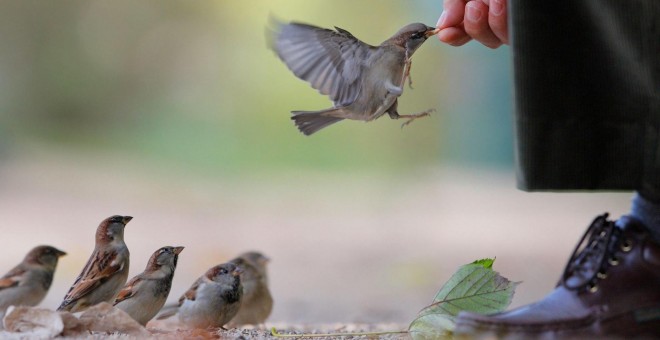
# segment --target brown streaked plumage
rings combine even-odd
[[[69,290],[57,311],[80,312],[93,305],[103,302],[112,303],[120,290],[126,282],[129,269],[129,252],[124,240],[124,226],[133,218],[129,216],[122,216],[116,215],[103,220],[97,228],[95,239],[95,248],[86,265]]]
[[[334,104],[333,108],[317,111],[293,111],[292,119],[303,134],[310,135],[327,126],[345,119],[371,121],[387,113],[392,119],[407,118],[405,125],[417,118],[428,115],[429,111],[413,115],[400,115],[397,111],[397,99],[403,92],[404,84],[409,74],[411,56],[429,37],[437,33],[436,29],[420,23],[406,25],[391,37],[378,46],[369,45],[359,40],[346,30],[336,27],[332,30],[301,23],[278,24],[278,31],[273,33],[272,48],[292,72],[298,77],[306,81],[321,93],[330,97]]]

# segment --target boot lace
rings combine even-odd
[[[615,222],[607,220],[608,215],[607,213],[597,217],[591,224],[582,237],[572,254],[564,271],[560,284],[571,290],[587,290],[594,293],[598,290],[598,281],[606,278],[608,269],[619,264],[620,259],[616,256],[620,251],[627,252],[631,250],[632,245],[631,241],[623,239],[621,229],[616,227]]]

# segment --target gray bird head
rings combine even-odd
[[[248,251],[238,256],[238,258],[242,258],[254,265],[258,265],[259,266],[264,267],[270,262],[270,258],[269,258],[261,253],[256,251]]]
[[[42,245],[34,248],[26,255],[25,260],[27,263],[31,263],[51,268],[55,268],[58,262],[59,257],[66,255],[66,252],[57,249],[51,246]]]
[[[97,229],[96,236],[96,242],[102,244],[109,243],[115,240],[119,240],[123,241],[124,232],[124,228],[127,223],[132,220],[133,217],[127,216],[114,215],[106,219],[101,222]]]
[[[242,280],[258,279],[262,279],[267,280],[267,265],[270,261],[270,259],[261,253],[256,251],[251,251],[240,254],[237,258],[230,261],[231,262],[242,268],[244,272],[241,276]]]
[[[393,44],[405,48],[409,58],[430,36],[437,34],[437,29],[421,23],[412,23],[403,27],[390,38],[382,44]]]
[[[159,249],[153,253],[147,265],[146,270],[156,270],[163,266],[169,267],[173,270],[175,269],[178,261],[178,256],[185,247],[178,247],[166,246]]]
[[[210,269],[207,272],[206,276],[213,281],[214,281],[223,285],[236,285],[240,284],[240,274],[244,271],[239,267],[232,263],[225,263],[216,266]]]
[[[206,272],[205,276],[219,285],[222,289],[221,295],[224,302],[227,303],[239,302],[243,294],[243,288],[240,276],[243,272],[242,268],[239,267],[232,263],[224,263],[211,268]]]

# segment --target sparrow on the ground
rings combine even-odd
[[[233,263],[224,263],[211,268],[202,276],[194,282],[192,286],[180,298],[176,307],[168,309],[158,316],[158,320],[168,318],[176,314],[181,322],[189,328],[223,328],[237,313],[240,307],[243,293],[240,277],[242,270]]]
[[[259,252],[251,251],[242,254],[229,262],[233,263],[240,267],[244,272],[240,275],[243,288],[243,294],[241,306],[237,314],[227,325],[233,327],[244,325],[256,325],[263,324],[270,314],[273,307],[273,299],[268,286],[267,265],[270,259]]]
[[[51,285],[58,261],[59,257],[66,255],[66,253],[51,246],[42,245],[34,248],[28,253],[20,263],[0,278],[0,328],[2,328],[2,323],[1,321],[8,306],[15,305],[34,306],[39,304],[46,295]]]
[[[175,247],[167,246],[159,249],[151,256],[144,272],[132,278],[119,293],[115,301],[114,305],[128,314],[134,319],[144,326],[155,316],[165,303],[169,294],[178,259],[178,256],[185,247]]]
[[[401,126],[408,124],[417,118],[429,115],[432,110],[410,115],[400,115],[397,111],[397,99],[403,92],[405,82],[409,77],[412,55],[427,39],[438,32],[435,28],[419,23],[408,24],[378,46],[374,46],[364,43],[345,30],[337,27],[332,30],[301,23],[280,24],[272,39],[272,47],[279,57],[296,76],[306,81],[321,93],[330,97],[334,104],[333,108],[317,111],[293,111],[291,118],[302,133],[310,135],[327,126],[345,119],[371,121],[386,113],[393,119],[404,118],[408,120]]]
[[[98,227],[95,236],[95,248],[84,268],[71,287],[57,310],[61,311],[78,312],[101,302],[113,303],[120,289],[126,284],[129,268],[129,251],[124,241],[124,226],[133,218],[129,216],[122,216],[116,215],[103,220]]]

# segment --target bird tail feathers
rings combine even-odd
[[[291,118],[302,133],[308,136],[328,126],[344,119],[336,116],[342,114],[343,110],[340,108],[317,111],[292,111],[292,116]]]

